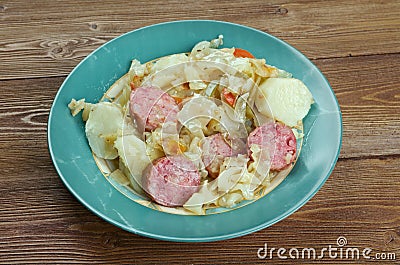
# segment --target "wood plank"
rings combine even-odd
[[[19,134],[28,132],[31,133],[35,133],[40,137],[47,129],[47,122],[49,111],[55,96],[65,77],[60,78],[45,78],[8,81],[0,81],[0,91],[2,92],[2,96],[0,100],[0,122],[2,123],[0,126],[0,134],[7,139],[18,139]]]
[[[182,264],[265,264],[266,260],[258,260],[256,251],[267,243],[269,247],[301,248],[312,247],[320,250],[330,244],[335,246],[338,236],[346,236],[349,246],[362,248],[369,247],[376,252],[388,251],[400,254],[400,205],[398,199],[400,188],[398,177],[400,173],[400,156],[384,159],[340,159],[330,178],[314,198],[298,211],[283,221],[259,232],[239,238],[220,242],[192,244],[162,242],[134,235],[112,226],[91,213],[74,199],[61,182],[51,164],[44,138],[35,139],[35,148],[30,149],[30,156],[18,156],[18,153],[26,153],[25,146],[32,142],[32,135],[26,135],[17,142],[3,140],[1,144],[2,150],[8,150],[12,146],[14,150],[7,159],[0,159],[0,168],[8,170],[0,183],[0,259],[0,263],[13,264],[47,263],[68,264],[90,263],[95,264],[168,264],[174,262]],[[338,264],[338,259],[324,259],[324,264]],[[299,264],[310,264],[309,260],[298,260]],[[281,264],[275,254],[274,264]],[[365,264],[362,259],[356,264]]]
[[[400,54],[395,55],[371,56],[346,59],[342,58],[322,60],[315,60],[316,64],[326,76],[330,82],[338,99],[342,111],[344,132],[343,135],[343,143],[341,157],[345,158],[362,156],[400,154],[400,121],[399,117],[400,109],[400,96],[399,92],[400,76],[396,73],[399,66],[400,58]]]
[[[400,100],[399,89],[400,77],[397,72],[400,54],[391,55],[339,58],[319,60],[315,62],[327,76],[337,96],[342,109],[344,130],[342,151],[340,157],[345,158],[367,156],[400,154],[400,120],[398,114],[400,110]],[[0,90],[3,96],[0,100],[0,141],[12,139],[18,140],[26,134],[43,139],[45,135],[48,113],[53,99],[57,90],[65,77],[45,78],[22,80],[0,81]]]
[[[397,63],[400,58],[400,54],[317,60],[317,64],[328,77],[342,105],[345,131],[342,154],[334,171],[326,183],[311,201],[288,218],[271,227],[247,236],[222,242],[193,244],[164,242],[133,235],[109,224],[92,214],[71,195],[59,179],[52,165],[46,145],[46,121],[49,108],[63,77],[0,81],[0,90],[3,94],[0,100],[0,149],[6,151],[6,156],[0,156],[0,164],[3,174],[0,185],[0,263],[9,264],[51,263],[64,264],[118,264],[122,263],[147,264],[168,264],[173,262],[188,264],[264,264],[270,261],[257,259],[257,250],[267,243],[269,247],[301,248],[312,247],[319,249],[335,244],[338,236],[346,236],[349,247],[370,247],[376,252],[395,252],[400,258],[400,204],[398,198],[400,191],[400,159],[396,135],[400,127],[397,113],[399,112]],[[338,259],[324,259],[323,264],[338,264]],[[275,256],[271,263],[286,264]],[[297,260],[297,264],[310,264],[311,260]],[[371,155],[387,155],[374,158],[365,158]],[[375,122],[379,110],[381,122]],[[382,122],[392,124],[393,128],[384,126]],[[359,259],[356,264],[368,263]],[[392,137],[390,142],[381,141]]]
[[[165,3],[142,1],[99,1],[90,3],[90,7],[80,1],[35,1],[34,7],[27,5],[25,0],[2,2],[0,10],[0,26],[1,30],[0,47],[0,79],[53,76],[63,75],[71,71],[74,66],[90,52],[107,41],[125,32],[151,24],[179,19],[215,19],[244,24],[274,34],[293,45],[312,59],[321,58],[391,53],[400,52],[400,1],[388,0],[378,2],[370,1],[303,1],[299,0],[288,3],[277,0],[268,3],[255,0],[245,0],[239,5],[226,0],[218,1],[191,1],[185,5],[176,0]]]

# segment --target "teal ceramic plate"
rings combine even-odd
[[[318,191],[329,176],[335,165],[340,151],[342,131],[341,115],[337,100],[328,82],[319,70],[301,53],[286,43],[268,34],[248,27],[224,22],[195,20],[197,21],[181,21],[159,24],[139,29],[125,34],[105,44],[86,57],[68,76],[57,93],[50,114],[48,124],[48,144],[55,168],[66,186],[86,207],[107,221],[130,232],[162,240],[179,241],[213,241],[236,237],[251,233],[269,226],[283,219],[301,207]],[[150,209],[134,202],[115,189],[104,177],[97,167],[86,139],[83,121],[72,117],[67,106],[71,98],[84,98],[89,102],[97,102],[112,83],[129,70],[130,61],[134,58],[144,62],[173,53],[187,52],[199,41],[212,39],[220,34],[224,34],[224,47],[239,47],[249,50],[258,58],[267,58],[267,62],[291,73],[306,84],[312,92],[315,101],[308,116],[303,120],[305,136],[301,154],[293,170],[281,184],[269,194],[255,202],[239,209],[218,214],[203,216],[187,216],[170,214]]]

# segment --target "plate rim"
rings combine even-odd
[[[180,242],[210,242],[234,238],[253,233],[270,226],[286,218],[298,210],[305,204],[320,190],[331,174],[334,169],[339,157],[342,145],[343,131],[343,122],[341,109],[336,96],[328,80],[318,67],[306,56],[296,48],[283,40],[263,31],[247,26],[230,22],[215,20],[175,20],[166,22],[158,23],[138,28],[122,34],[106,42],[87,55],[78,63],[68,75],[58,89],[51,106],[47,122],[47,140],[48,148],[54,167],[63,183],[79,202],[92,212],[104,220],[126,231],[151,238],[160,240]],[[273,39],[299,54],[303,57],[313,66],[326,83],[331,91],[338,111],[339,133],[339,140],[337,144],[338,148],[335,156],[326,175],[322,178],[320,178],[321,182],[305,196],[282,214],[277,216],[272,219],[265,221],[258,225],[245,229],[227,234],[203,237],[193,237],[167,236],[143,231],[134,227],[127,226],[108,216],[86,202],[71,186],[67,181],[59,167],[52,147],[51,134],[51,123],[53,116],[55,105],[65,84],[66,84],[73,74],[86,60],[99,50],[108,45],[116,40],[134,32],[168,24],[185,23],[197,23],[195,22],[206,23],[215,23],[238,27],[259,33]],[[204,218],[204,216],[199,216],[199,218]],[[145,207],[141,205],[139,207]]]

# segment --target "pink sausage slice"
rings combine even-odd
[[[176,121],[176,117],[179,110],[178,106],[173,98],[164,91],[158,88],[150,86],[143,86],[139,87],[133,91],[130,96],[130,114],[134,122],[136,122],[138,128],[140,132],[147,131],[151,131],[157,128],[163,123],[167,121]]]
[[[222,135],[219,133],[204,138],[204,139],[201,145],[202,151],[202,160],[210,176],[214,178],[218,177],[220,167],[226,157],[231,157],[245,152],[241,152],[240,140],[234,141],[233,140],[231,144],[236,147],[233,149],[224,139]]]
[[[197,168],[193,162],[181,155],[174,156],[162,157],[150,164],[143,172],[142,182],[143,188],[150,196],[154,201],[162,205],[171,207],[178,206],[182,206],[193,194],[199,190],[201,178]]]
[[[253,144],[261,145],[261,148],[267,148],[270,154],[271,158],[271,170],[279,171],[282,170],[288,166],[295,160],[296,156],[296,150],[297,146],[296,139],[290,127],[287,126],[281,123],[269,122],[257,128],[250,133],[248,137],[248,148]]]

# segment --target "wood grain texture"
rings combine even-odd
[[[113,1],[98,1],[87,3],[79,1],[35,1],[34,7],[22,0],[18,1],[5,1],[1,2],[0,21],[1,34],[0,43],[0,79],[6,79],[63,75],[71,71],[74,66],[90,52],[107,41],[123,33],[144,26],[156,23],[181,19],[206,19],[223,20],[242,24],[256,28],[279,37],[293,45],[312,59],[375,54],[396,53],[400,51],[400,2],[395,0],[377,1],[293,1],[287,2],[274,0],[267,3],[255,0],[245,0],[238,4],[228,1],[189,1],[184,4],[179,1],[169,1],[160,3],[156,1],[121,1],[117,3]]]
[[[321,69],[328,79],[338,99],[342,113],[344,130],[341,157],[345,158],[365,156],[400,154],[400,120],[399,116],[400,110],[400,78],[397,70],[399,66],[400,58],[400,54],[389,55],[354,57],[317,60],[315,62],[317,66]]]
[[[0,231],[0,259],[6,264],[52,263],[79,264],[85,263],[98,264],[164,264],[172,262],[183,264],[245,264],[266,263],[257,259],[257,250],[267,242],[270,247],[300,248],[309,247],[322,248],[335,243],[338,236],[346,236],[350,246],[373,248],[377,252],[388,251],[400,254],[400,205],[398,201],[400,186],[397,177],[400,173],[400,158],[354,160],[350,159],[339,160],[335,170],[327,182],[314,198],[299,211],[274,226],[244,237],[215,243],[204,243],[194,244],[162,242],[134,235],[123,231],[101,220],[79,204],[63,186],[53,168],[46,148],[45,139],[40,138],[35,141],[36,148],[32,148],[29,156],[23,156],[14,162],[0,160],[0,168],[9,168],[7,180],[2,181],[0,187],[0,210],[1,214]],[[31,134],[26,134],[17,141],[3,141],[2,147],[12,146],[15,152],[23,153],[32,140]],[[323,264],[337,264],[337,261],[326,259]],[[297,264],[309,264],[311,261],[301,261]],[[274,264],[279,261],[275,256]]]
[[[332,175],[315,197],[300,210],[283,221],[262,231],[241,238],[214,243],[191,244],[162,242],[133,235],[106,223],[92,214],[76,201],[63,185],[54,171],[47,149],[46,136],[46,123],[49,109],[56,92],[65,77],[0,81],[0,146],[8,155],[0,157],[0,167],[4,173],[0,185],[0,263],[9,264],[49,263],[66,264],[164,264],[169,261],[184,264],[266,264],[257,258],[256,251],[266,243],[272,247],[310,247],[321,248],[334,243],[339,235],[346,236],[351,246],[370,247],[377,251],[400,251],[400,205],[399,201],[400,187],[399,119],[397,114],[399,110],[398,89],[399,78],[395,69],[400,55],[390,55],[318,60],[317,64],[328,77],[337,95],[343,111],[344,130],[343,147],[340,159]],[[310,260],[298,260],[296,264],[310,264]],[[326,259],[323,264],[337,264],[337,261]],[[274,264],[282,262],[275,257]],[[392,127],[386,127],[381,125],[390,123]],[[379,110],[381,119],[376,121]],[[391,141],[383,141],[391,136]]]
[[[346,158],[365,156],[392,155],[400,155],[400,121],[399,117],[400,109],[400,95],[399,89],[400,77],[397,70],[400,54],[392,54],[394,55],[335,58],[316,61],[317,66],[325,73],[335,92],[342,110],[344,130],[342,151],[339,157]],[[40,137],[45,133],[47,124],[47,116],[54,96],[64,77],[44,78],[22,80],[0,81],[0,90],[3,96],[0,100],[0,142],[2,134],[6,139],[27,133]]]

